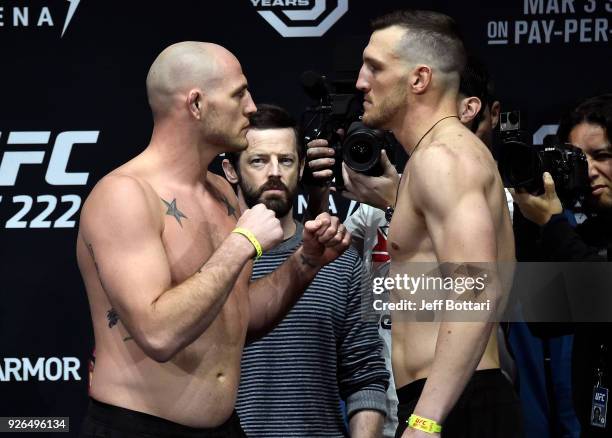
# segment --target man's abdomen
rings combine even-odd
[[[433,322],[420,323],[395,321],[400,318],[394,318],[392,326],[392,344],[393,348],[392,359],[396,388],[400,388],[416,380],[428,377],[434,358],[438,332],[440,324]],[[496,339],[496,330],[493,330],[484,354],[478,365],[476,370],[499,368],[499,357]]]

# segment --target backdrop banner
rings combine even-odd
[[[81,205],[97,181],[111,170],[139,153],[148,143],[152,129],[152,119],[145,94],[145,79],[149,66],[162,48],[182,40],[213,41],[230,49],[242,63],[255,103],[276,103],[288,108],[297,119],[310,103],[298,80],[304,70],[315,70],[336,79],[355,79],[361,64],[361,53],[369,38],[369,21],[379,15],[403,7],[439,10],[455,18],[461,26],[469,51],[483,60],[493,76],[503,110],[518,109],[528,117],[526,127],[537,141],[555,130],[561,112],[589,96],[610,92],[610,51],[612,0],[436,1],[252,0],[145,2],[109,0],[0,0],[0,39],[2,70],[0,91],[0,416],[54,416],[70,418],[70,434],[77,435],[86,407],[89,366],[94,344],[87,297],[76,263],[75,244]],[[336,194],[330,208],[343,219],[357,207]],[[301,215],[306,205],[303,196],[296,202],[296,215]]]

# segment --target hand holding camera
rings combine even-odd
[[[345,164],[342,169],[345,189],[341,194],[346,198],[370,205],[383,210],[390,206],[394,208],[396,201],[396,197],[399,187],[400,177],[396,169],[387,156],[386,151],[382,150],[380,157],[380,163],[383,170],[383,174],[379,176],[368,176],[354,171]]]
[[[357,172],[350,167],[346,163],[342,163],[342,170],[343,188],[340,193],[346,198],[371,205],[377,208],[384,209],[395,204],[395,199],[399,183],[399,175],[394,166],[389,159],[384,148],[380,153],[379,164],[383,172],[378,176],[369,176],[363,173]],[[335,150],[329,147],[326,140],[319,139],[310,141],[307,145],[307,163],[314,178],[323,181],[331,181],[334,175],[332,170],[335,165]]]
[[[541,196],[536,196],[522,190],[518,192],[514,189],[510,189],[513,199],[518,205],[523,215],[529,220],[541,226],[549,222],[553,215],[561,213],[563,209],[561,202],[556,193],[554,181],[549,172],[544,172],[543,179],[544,192]]]

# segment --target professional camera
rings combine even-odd
[[[549,135],[544,138],[544,145],[532,145],[529,134],[521,129],[521,114],[518,110],[500,114],[500,130],[501,146],[499,164],[500,173],[504,181],[505,186],[525,190],[530,193],[537,195],[544,193],[542,177],[543,172],[549,172],[553,178],[557,194],[563,203],[572,207],[577,201],[581,202],[590,191],[587,159],[580,149],[568,143],[561,143],[556,136]]]
[[[301,128],[305,144],[314,139],[326,139],[335,152],[335,163],[332,169],[337,187],[342,188],[343,184],[342,173],[342,162],[355,171],[371,176],[379,176],[383,174],[383,170],[380,160],[380,152],[384,148],[392,161],[392,146],[394,139],[391,133],[366,127],[361,121],[362,107],[362,99],[360,93],[355,92],[354,81],[337,81],[330,83],[324,76],[312,71],[302,73],[301,79],[302,85],[307,95],[317,101],[316,105],[306,109],[302,116]],[[305,182],[309,184],[324,184],[324,182],[316,181],[306,165],[304,176]]]

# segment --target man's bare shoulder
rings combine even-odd
[[[476,185],[486,184],[491,179],[495,165],[493,158],[484,144],[469,131],[466,135],[460,132],[442,137],[426,145],[411,157],[412,164],[410,178],[411,182],[450,183]]]
[[[410,194],[417,207],[440,209],[452,206],[460,198],[468,194],[484,194],[495,181],[495,165],[490,153],[482,143],[471,133],[465,137],[459,132],[436,140],[425,146],[411,158],[410,173]]]
[[[118,169],[103,177],[95,186],[85,202],[81,213],[80,228],[86,235],[92,232],[97,233],[104,229],[121,234],[120,231],[132,231],[146,227],[147,231],[161,232],[163,228],[163,220],[161,212],[159,198],[150,184],[143,179],[124,172]]]
[[[241,214],[240,208],[237,197],[230,183],[224,178],[212,172],[208,172],[206,182],[209,187],[215,194],[218,199],[228,207],[228,214],[234,215],[237,219]]]

